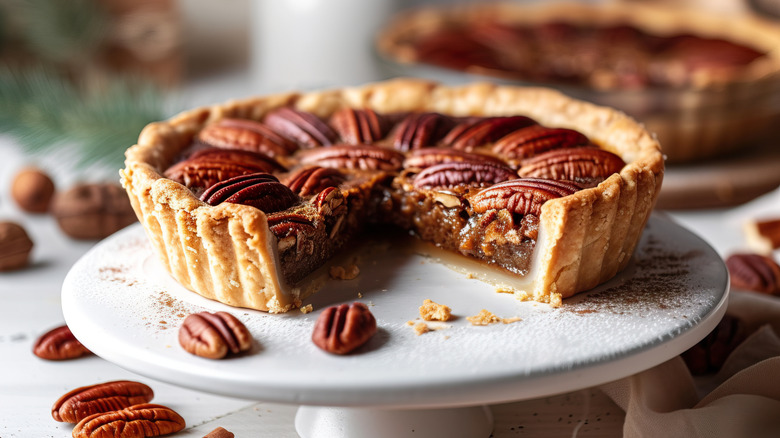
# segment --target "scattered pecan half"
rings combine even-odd
[[[523,177],[530,177],[560,180],[596,179],[603,179],[621,170],[626,164],[620,157],[608,151],[596,148],[582,147],[569,149],[556,149],[534,156],[523,161],[517,175]]]
[[[185,420],[176,412],[170,408],[155,404],[139,404],[120,410],[92,415],[81,420],[74,428],[72,434],[73,438],[145,438],[161,436],[175,433],[185,428]]]
[[[309,148],[332,145],[339,136],[333,129],[314,114],[297,110],[287,107],[283,107],[270,112],[264,119],[265,124],[281,135],[295,142],[302,147]]]
[[[87,348],[77,340],[70,330],[67,325],[63,325],[47,332],[40,336],[35,343],[33,348],[33,352],[37,357],[48,360],[67,360],[76,358],[91,354]]]
[[[495,141],[515,130],[536,124],[534,120],[524,116],[511,116],[507,117],[497,117],[475,118],[468,119],[460,123],[453,128],[442,141],[443,144],[448,145],[456,149],[464,149],[468,150],[481,145]]]
[[[397,126],[392,137],[392,143],[393,147],[400,151],[404,152],[425,147],[434,145],[444,137],[455,125],[454,119],[438,113],[411,113],[404,118]]]
[[[320,348],[327,352],[335,354],[346,354],[365,344],[375,334],[377,329],[376,320],[366,305],[357,301],[351,304],[343,304],[324,309],[316,321],[311,340]]]
[[[395,171],[400,169],[403,163],[404,155],[397,151],[372,145],[337,145],[326,148],[319,148],[306,151],[300,155],[302,164],[317,164],[324,167],[333,167],[353,169]]]
[[[746,328],[742,320],[726,313],[716,327],[701,341],[680,355],[693,375],[702,375],[719,371],[728,357],[747,337]]]
[[[261,152],[271,157],[288,155],[297,149],[297,145],[286,138],[281,136],[264,124],[256,121],[243,119],[233,119],[227,118],[206,126],[200,131],[197,137],[199,141],[212,147],[247,150],[254,152]]]
[[[521,159],[528,158],[553,149],[562,149],[589,145],[589,139],[578,131],[564,128],[551,128],[540,125],[533,125],[515,131],[501,138],[494,144],[492,151],[497,154],[509,158],[516,158]]]
[[[65,394],[56,401],[52,408],[52,416],[55,420],[60,422],[77,423],[89,416],[96,414],[124,409],[130,406],[150,402],[154,396],[153,390],[148,386],[139,382],[122,380],[124,381],[114,381],[77,388]]]
[[[388,120],[382,115],[370,109],[355,109],[346,107],[337,111],[331,116],[330,123],[340,136],[343,142],[351,144],[357,144],[372,143],[384,137],[390,126]]]
[[[260,172],[273,172],[286,170],[283,166],[267,155],[249,151],[210,148],[197,151],[186,159],[171,166],[164,172],[164,176],[180,183],[191,189],[206,189],[220,181],[242,175]]]
[[[217,205],[224,202],[247,205],[254,207],[266,213],[270,213],[286,209],[298,202],[299,198],[286,186],[280,183],[275,176],[265,173],[252,174],[239,176],[214,184],[201,195],[201,200],[211,205]]]
[[[460,162],[447,162],[427,167],[414,177],[413,182],[413,186],[418,189],[425,188],[429,189],[434,187],[447,188],[451,188],[463,184],[482,186],[495,184],[504,181],[517,178],[516,174],[510,168],[503,166],[485,163],[478,163],[464,161]]]
[[[757,254],[743,253],[730,255],[725,262],[730,274],[731,281],[731,285],[736,288],[769,294],[780,294],[780,266],[769,256]]]
[[[485,163],[500,166],[507,166],[504,161],[495,157],[482,154],[466,152],[465,151],[448,148],[426,148],[414,150],[408,154],[404,162],[404,168],[418,168],[422,169],[436,164],[465,161],[477,163]]]
[[[178,337],[180,345],[188,352],[194,355],[211,359],[221,359],[229,353],[236,354],[252,349],[252,336],[243,323],[229,313],[220,311],[215,313],[203,312],[188,315],[182,323]]]
[[[316,194],[328,187],[337,187],[346,180],[345,175],[337,169],[331,168],[325,168],[318,166],[311,166],[300,169],[288,177],[284,182],[291,190],[291,191],[299,196],[303,197]]]
[[[533,178],[521,178],[503,182],[482,190],[472,197],[470,201],[474,211],[478,213],[483,213],[493,209],[506,209],[512,213],[524,215],[529,214],[539,216],[543,204],[548,200],[570,195],[581,189],[576,183],[565,181],[557,181]]]

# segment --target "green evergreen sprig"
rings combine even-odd
[[[108,80],[107,85],[87,91],[53,71],[40,67],[26,70],[0,69],[0,132],[12,134],[29,153],[42,153],[69,143],[77,153],[76,166],[85,166],[99,162],[114,166],[122,166],[124,150],[135,143],[142,128],[150,122],[164,118],[163,102],[158,91],[150,85],[126,80]]]

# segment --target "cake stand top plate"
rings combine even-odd
[[[328,280],[322,289],[307,301],[315,310],[307,314],[295,310],[283,315],[225,306],[186,290],[167,275],[156,258],[140,225],[133,225],[98,244],[72,267],[63,285],[62,303],[65,320],[77,338],[96,354],[138,374],[190,388],[242,398],[309,405],[375,407],[452,407],[535,398],[593,386],[640,372],[672,358],[702,339],[723,316],[728,290],[728,274],[720,257],[702,239],[662,216],[652,216],[630,265],[612,280],[592,290],[564,301],[562,308],[517,300],[512,294],[498,293],[496,288],[455,271],[407,245],[386,240],[363,245],[347,254],[361,271],[355,280]],[[245,323],[257,342],[249,353],[221,360],[208,360],[188,354],[178,345],[178,325],[188,313],[220,310],[229,311]],[[319,350],[311,341],[312,324],[326,306],[360,300],[368,305],[378,321],[378,332],[368,344],[349,356],[334,356]],[[451,307],[455,320],[430,324],[432,331],[418,336],[409,321],[420,322],[418,308],[426,298]],[[520,317],[520,321],[473,327],[466,318],[486,309],[503,318]]]

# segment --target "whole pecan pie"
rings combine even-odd
[[[657,198],[663,174],[663,160],[658,142],[637,123],[620,112],[568,98],[552,90],[477,83],[453,88],[422,80],[400,79],[357,87],[318,92],[278,94],[192,110],[144,128],[137,144],[129,149],[121,176],[134,208],[163,264],[182,285],[204,296],[234,306],[282,313],[296,307],[318,287],[309,275],[352,241],[370,224],[400,227],[442,248],[480,261],[504,273],[510,284],[503,284],[522,298],[560,305],[562,299],[606,281],[626,266]]]

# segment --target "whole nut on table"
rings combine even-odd
[[[32,167],[28,167],[17,173],[12,183],[11,190],[11,196],[22,210],[32,213],[45,213],[49,208],[51,200],[55,192],[55,186],[52,180],[46,173],[39,169]]]
[[[98,184],[78,184],[66,191],[57,194],[53,201],[51,210],[62,231],[70,237],[78,239],[102,239],[131,224],[137,220],[126,193],[120,185],[113,183],[100,183]]]
[[[186,317],[180,328],[178,337],[180,345],[191,354],[210,359],[221,359],[229,353],[235,354],[250,350],[252,345],[252,338],[251,334],[242,322],[229,313],[220,311],[215,313],[203,312],[192,314]]]
[[[139,404],[120,410],[95,414],[87,417],[82,420],[74,427],[72,435],[75,438],[97,438],[101,437],[122,438],[147,438],[172,434],[184,429],[186,424],[184,419],[175,411],[165,406],[153,404]]]
[[[16,223],[8,221],[0,221],[0,272],[20,269],[27,265],[29,261],[29,256],[33,247],[33,243],[24,228],[20,225]]]
[[[91,415],[120,410],[132,406],[150,402],[154,396],[153,390],[148,386],[139,382],[122,380],[124,381],[114,381],[76,388],[60,397],[54,404],[52,408],[52,416],[55,420],[60,422],[77,423]]]

